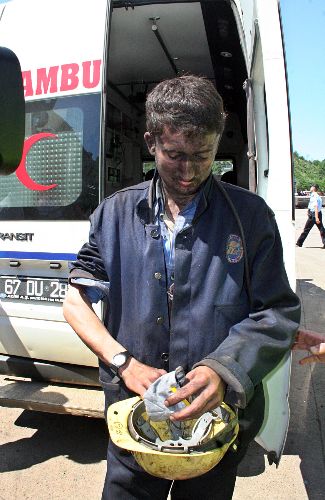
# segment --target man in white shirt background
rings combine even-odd
[[[308,217],[303,231],[299,237],[296,244],[297,246],[302,247],[303,244],[310,231],[315,224],[320,232],[321,240],[322,238],[323,249],[325,249],[325,229],[323,225],[322,218],[322,197],[318,194],[319,188],[318,184],[313,184],[310,189],[310,198],[308,206]]]

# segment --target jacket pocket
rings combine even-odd
[[[121,395],[122,381],[112,373],[110,371],[108,367],[103,368],[100,364],[99,369],[99,381],[104,391],[105,397],[106,406],[121,399]]]
[[[105,417],[106,419],[107,408],[112,404],[118,401],[132,397],[136,395],[127,389],[122,379],[120,379],[110,372],[109,367],[104,367],[100,365],[99,370],[99,381],[103,389],[105,397]]]
[[[99,377],[99,381],[103,389],[105,398],[104,407],[104,413],[105,419],[106,419],[108,407],[112,404],[124,398],[122,397],[121,396],[121,385],[120,383],[116,383],[108,380],[108,376],[105,372],[104,375]]]
[[[116,392],[120,391],[120,383],[111,381],[110,382],[102,380],[103,379],[99,378],[99,381],[104,390]]]

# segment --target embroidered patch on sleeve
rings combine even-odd
[[[241,238],[237,235],[234,234],[230,234],[227,241],[226,251],[226,255],[228,262],[233,263],[237,263],[242,259],[243,255],[243,247]]]

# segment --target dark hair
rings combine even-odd
[[[313,184],[312,187],[314,187],[316,191],[319,191],[319,185],[317,184]]]
[[[147,95],[146,106],[147,130],[154,135],[160,135],[163,131],[164,127],[168,127],[172,130],[176,131],[180,131],[186,135],[201,134],[212,132],[217,132],[220,136],[223,132],[226,115],[223,108],[223,102],[221,97],[212,83],[205,78],[192,75],[186,75],[161,82]]]

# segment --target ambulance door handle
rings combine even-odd
[[[10,261],[9,264],[10,267],[18,267],[22,264],[18,261]]]
[[[53,269],[60,269],[62,267],[61,263],[57,262],[50,262],[50,268]]]

